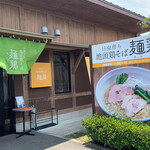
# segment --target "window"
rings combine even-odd
[[[67,93],[71,91],[70,86],[70,69],[69,54],[67,53],[58,52],[54,52],[54,70],[55,86],[55,92],[56,94],[63,93]]]

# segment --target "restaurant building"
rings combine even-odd
[[[23,96],[27,107],[34,105],[38,111],[45,110],[55,107],[59,110],[59,114],[91,107],[92,105],[92,95],[88,70],[89,45],[104,43],[138,36],[141,33],[149,29],[143,29],[137,24],[142,21],[143,21],[144,17],[140,15],[102,0],[44,0],[40,1],[34,0],[0,0],[0,34],[2,38],[13,38],[13,40],[32,41],[43,43],[45,43],[44,50],[39,52],[39,56],[34,65],[29,72],[11,72],[13,73],[5,71],[3,65],[0,64],[1,68],[0,73],[0,89],[1,93],[0,102],[0,134],[2,135],[5,133],[13,132],[15,123],[14,117],[14,113],[12,112],[12,108],[16,107],[15,98],[17,96]],[[41,26],[46,26],[48,29],[48,34],[40,34],[40,30]],[[17,70],[16,66],[12,66],[8,69]],[[16,122],[18,122],[22,120],[17,116]],[[32,49],[27,52],[30,57]],[[5,43],[2,43],[4,51],[5,51]],[[60,33],[56,29],[60,29],[61,35],[57,37]],[[55,30],[55,36],[53,33]]]

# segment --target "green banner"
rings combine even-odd
[[[24,40],[8,38],[4,37],[0,37],[0,67],[1,67],[6,70],[8,74],[28,74],[28,72],[32,66],[38,58],[43,50],[46,44],[46,43],[35,42],[33,41]]]

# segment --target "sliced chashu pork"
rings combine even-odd
[[[125,113],[128,117],[132,117],[138,113],[140,111],[146,107],[147,103],[146,101],[141,98],[133,98],[131,99],[127,102],[127,103],[125,107]]]
[[[126,106],[130,99],[136,98],[134,99],[139,98],[141,98],[137,95],[133,94],[128,94],[124,96],[126,97],[123,98],[123,102],[121,106],[121,107],[125,109]]]
[[[108,100],[110,103],[114,103],[118,102],[123,101],[123,100],[125,96],[125,95],[130,94],[134,93],[133,92],[132,88],[123,86],[124,85],[119,84],[117,85],[113,85],[110,90],[109,92],[109,96]]]

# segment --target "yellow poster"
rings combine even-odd
[[[89,77],[90,82],[91,84],[91,80],[90,67],[90,58],[89,57],[85,57],[86,63],[87,68]]]
[[[48,87],[52,86],[51,71],[51,63],[36,63],[32,66],[31,71],[31,88],[47,87]]]

